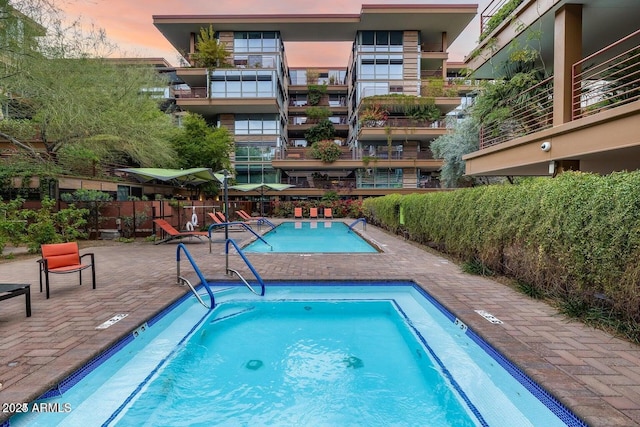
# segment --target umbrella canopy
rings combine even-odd
[[[277,191],[281,191],[285,189],[293,187],[294,185],[287,184],[271,183],[258,183],[254,184],[241,184],[229,186],[229,188],[238,190],[243,191],[247,191],[260,190],[263,194],[265,189],[275,190]]]
[[[154,168],[126,168],[117,170],[133,174],[139,181],[146,182],[153,180],[157,180],[189,185],[197,185],[216,180],[220,182],[224,182],[224,175],[215,173],[209,168],[172,169]]]
[[[260,191],[261,199],[260,206],[261,216],[264,216],[264,205],[263,200],[265,190],[269,189],[272,190],[280,191],[284,190],[288,188],[294,187],[294,185],[287,184],[271,183],[256,183],[254,184],[241,184],[229,186],[229,188],[238,190],[243,191],[253,191],[258,190]]]

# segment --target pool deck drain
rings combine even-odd
[[[625,426],[640,425],[640,347],[566,318],[544,302],[531,299],[504,285],[490,279],[466,274],[454,263],[422,247],[369,225],[362,235],[385,246],[384,252],[375,254],[318,254],[304,259],[293,254],[253,253],[246,255],[264,280],[414,280],[450,310],[465,325],[470,327],[591,426]],[[95,252],[97,289],[78,285],[77,281],[62,275],[52,280],[50,300],[38,291],[32,292],[32,318],[24,317],[24,300],[16,298],[0,302],[0,402],[30,402],[126,335],[132,333],[157,313],[189,290],[175,284],[175,242],[159,245],[140,240],[129,244],[111,241],[100,241],[89,250],[87,245],[80,253]],[[208,242],[185,239],[186,246],[208,279],[226,282],[224,244],[216,241],[210,254]],[[37,289],[38,277],[37,256],[19,255],[16,259],[0,263],[0,276],[3,282],[30,283]],[[236,253],[229,258],[230,266],[248,277],[252,275]],[[115,313],[128,313],[126,317],[104,329],[96,329],[96,325],[111,320]],[[231,237],[240,244],[246,243],[251,236],[249,232],[234,232]],[[474,311],[479,308],[505,323],[495,325]],[[196,280],[192,271],[183,266],[183,273]],[[10,415],[0,412],[0,424]]]

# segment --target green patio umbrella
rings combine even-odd
[[[234,189],[247,192],[250,191],[260,191],[261,201],[260,199],[261,216],[264,216],[264,211],[263,200],[265,191],[268,190],[282,191],[288,188],[294,187],[295,186],[290,184],[270,183],[256,183],[252,184],[241,184],[229,186],[230,189]]]
[[[215,173],[209,168],[170,169],[159,168],[125,168],[117,170],[129,173],[141,181],[146,182],[156,180],[167,182],[171,182],[180,185],[197,185],[216,180],[223,183],[224,177],[222,174]]]

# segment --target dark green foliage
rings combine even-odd
[[[228,130],[224,127],[217,128],[209,126],[201,115],[190,113],[184,117],[183,124],[179,132],[173,137],[172,141],[173,147],[178,155],[179,159],[179,166],[183,168],[205,167],[213,169],[215,171],[230,168],[230,162],[229,157],[233,147],[233,140]]]
[[[463,272],[470,274],[484,276],[493,276],[494,272],[490,269],[485,266],[480,260],[474,258],[472,260],[464,262],[461,267]]]
[[[311,147],[311,155],[312,157],[320,160],[325,163],[330,163],[334,162],[339,158],[341,154],[341,150],[339,146],[335,144],[333,140],[322,140],[313,143]]]
[[[474,259],[495,273],[521,280],[544,295],[567,303],[567,312],[581,312],[583,304],[596,307],[604,297],[611,311],[626,323],[640,323],[640,172],[616,173],[606,176],[575,172],[566,172],[553,179],[539,178],[524,180],[515,185],[498,185],[427,194],[397,195],[365,199],[364,209],[368,219],[395,232],[399,227],[399,211],[403,210],[404,226],[413,240],[432,245],[462,260]]]
[[[533,285],[522,280],[516,280],[516,285],[517,289],[526,295],[534,299],[542,299],[544,296],[540,289]]]
[[[480,34],[479,41],[481,41],[485,38],[507,18],[524,0],[510,0],[495,13],[489,20],[482,33]]]
[[[320,141],[333,139],[335,134],[335,128],[333,124],[327,119],[322,119],[318,124],[311,128],[306,131],[304,135],[306,140],[311,144]]]
[[[322,98],[327,92],[327,86],[325,85],[310,84],[308,87],[309,92],[308,93],[308,101],[309,105],[313,106],[317,106],[320,102]]]

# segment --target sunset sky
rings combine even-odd
[[[320,1],[298,0],[182,0],[57,0],[58,6],[73,18],[80,17],[85,24],[92,24],[105,30],[109,39],[117,44],[123,52],[118,56],[143,57],[162,57],[174,65],[178,65],[178,54],[153,25],[152,15],[223,14],[255,14],[360,13],[362,4],[478,4],[478,16],[491,0],[387,0],[383,2],[379,0],[326,0]],[[289,67],[322,66],[346,67],[351,43],[330,43],[317,44],[285,43]],[[449,50],[451,61],[461,61],[474,47],[479,35],[479,18],[476,17]]]

